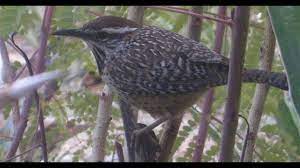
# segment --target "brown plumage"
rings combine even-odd
[[[98,69],[103,75],[103,80],[131,104],[150,113],[153,117],[158,118],[164,116],[175,116],[186,108],[190,107],[208,88],[227,84],[228,68],[228,58],[225,57],[209,49],[203,44],[175,33],[160,28],[149,26],[143,27],[139,27],[133,22],[122,18],[111,16],[103,16],[91,21],[79,29],[65,30],[60,30],[54,33],[54,35],[60,35],[77,37],[83,39],[91,49],[97,61]],[[270,85],[284,90],[288,90],[287,80],[284,73],[280,73],[268,72],[260,70],[247,70],[245,69],[243,73],[243,82],[266,83]]]

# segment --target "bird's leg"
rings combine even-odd
[[[131,146],[135,152],[137,150],[139,149],[134,149],[141,145],[143,142],[142,138],[144,137],[148,137],[146,136],[152,133],[151,132],[154,128],[171,118],[171,116],[164,116],[162,117],[161,117],[157,120],[151,124],[147,126],[142,128],[143,129],[138,129],[134,130],[132,134]]]
[[[140,134],[148,132],[152,130],[167,120],[170,119],[170,116],[164,116],[162,117],[161,117],[157,120],[149,125],[141,129],[137,130],[135,130],[136,133],[134,134]]]

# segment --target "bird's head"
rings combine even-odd
[[[86,42],[89,47],[92,51],[96,59],[99,71],[102,71],[106,57],[106,56],[111,55],[110,52],[112,52],[115,48],[119,46],[125,36],[133,32],[140,27],[138,24],[132,21],[123,18],[112,16],[101,16],[96,19],[89,22],[84,25],[80,28],[74,29],[63,29],[53,32],[52,35],[61,36],[67,36],[79,38]]]
[[[80,28],[74,29],[63,29],[53,32],[52,35],[63,36],[67,36],[76,37],[86,41],[94,40],[98,40],[98,38],[106,38],[123,35],[134,31],[139,27],[137,23],[134,22],[120,17],[112,16],[101,16],[96,19],[89,22],[84,25]]]

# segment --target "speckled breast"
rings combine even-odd
[[[167,115],[175,116],[182,113],[188,108],[192,106],[201,96],[204,93],[205,89],[196,92],[183,94],[157,95],[159,96],[143,96],[135,95],[127,96],[127,101],[134,106],[147,112],[154,118],[158,118],[162,116]]]

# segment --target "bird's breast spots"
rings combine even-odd
[[[176,115],[180,113],[184,112],[185,109],[193,105],[203,93],[203,91],[199,92],[184,94],[176,94],[166,95],[150,96],[144,95],[146,96],[134,95],[136,96],[130,95],[126,98],[131,104],[138,108],[148,112],[149,113],[153,116],[161,116],[167,114],[165,113],[169,113],[172,115]]]

